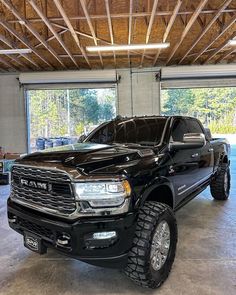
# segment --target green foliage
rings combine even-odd
[[[62,89],[60,90],[30,90],[28,94],[30,99],[30,124],[31,138],[44,137],[53,137],[70,135],[74,136],[78,136],[84,132],[84,126],[98,125],[105,120],[111,120],[115,115],[115,93],[113,89],[74,89],[66,90]]]
[[[210,88],[188,89],[170,89],[162,91],[162,100],[163,104],[162,109],[162,113],[165,115],[180,115],[193,116],[199,118],[205,126],[210,128],[213,133],[236,133],[236,88],[232,87],[233,88]]]
[[[84,133],[84,124],[81,122],[79,123],[75,126],[75,135],[79,136],[80,135]]]

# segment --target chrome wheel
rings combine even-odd
[[[157,271],[160,270],[165,263],[169,252],[170,244],[170,229],[168,223],[164,220],[158,224],[153,237],[151,248],[151,252],[150,256],[152,268]]]
[[[227,194],[228,190],[228,181],[229,183],[228,177],[228,173],[226,172],[224,176],[224,190]]]

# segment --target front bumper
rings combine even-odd
[[[81,218],[75,221],[67,220],[50,216],[22,206],[15,203],[9,197],[8,202],[8,217],[10,227],[19,233],[30,232],[40,237],[44,246],[48,248],[53,248],[63,254],[91,264],[105,267],[122,268],[126,265],[128,253],[132,245],[136,226],[137,214],[132,212],[118,216],[106,217],[93,217]],[[115,231],[117,234],[117,238],[111,241],[107,240],[102,241],[100,240],[98,244],[91,242],[91,234],[106,231]],[[70,238],[69,244],[65,246],[58,245],[57,240],[63,235],[69,236]]]

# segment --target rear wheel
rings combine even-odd
[[[139,217],[137,223],[137,227],[132,248],[129,253],[128,262],[125,272],[127,276],[141,286],[152,288],[157,288],[165,281],[168,276],[172,266],[175,256],[177,240],[177,229],[176,220],[173,212],[170,207],[165,204],[150,201],[145,203],[143,207],[140,211]]]
[[[214,199],[219,200],[227,200],[229,196],[230,188],[230,171],[229,166],[227,163],[223,163],[225,164],[222,164],[220,170],[218,174],[212,181],[210,185],[210,187],[211,193]]]

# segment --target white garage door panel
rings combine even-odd
[[[19,76],[19,80],[21,84],[52,84],[75,83],[117,83],[117,75],[115,70],[95,70],[93,71],[66,71],[44,72],[22,73]]]
[[[171,88],[188,88],[211,87],[219,87],[236,86],[236,65],[232,64],[233,65],[217,65],[195,66],[186,66],[170,67],[166,67],[162,68],[161,77],[161,85],[162,89]]]

